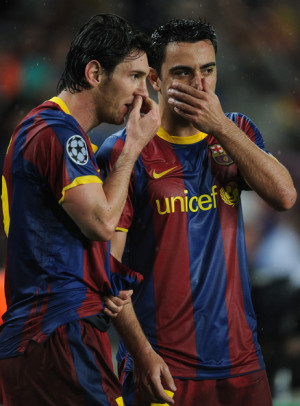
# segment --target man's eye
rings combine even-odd
[[[184,76],[189,75],[189,71],[187,70],[179,70],[181,71],[176,71],[175,74],[177,76]]]
[[[207,68],[203,70],[202,73],[204,75],[209,75],[213,73],[214,69],[212,68]]]

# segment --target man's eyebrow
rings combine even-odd
[[[190,66],[184,65],[175,65],[169,69],[170,74],[171,73],[177,70],[188,70],[190,71],[194,69]],[[216,66],[216,62],[210,62],[206,64],[200,66],[200,69],[207,69],[205,68]]]
[[[212,62],[205,64],[200,67],[202,69],[204,69],[210,67],[216,66],[216,62]]]
[[[169,69],[170,74],[171,73],[177,70],[191,70],[193,69],[189,66],[183,65],[176,65],[174,66]]]
[[[135,74],[144,75],[146,75],[146,76],[150,73],[145,71],[134,69],[132,71],[131,69],[131,74]]]

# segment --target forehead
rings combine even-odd
[[[194,43],[186,42],[174,42],[167,45],[166,50],[164,63],[168,65],[188,65],[197,63],[201,65],[210,62],[216,62],[216,57],[214,48],[210,40],[203,40]]]
[[[148,76],[149,70],[148,59],[146,54],[147,53],[143,52],[138,53],[134,52],[125,57],[124,60],[117,65],[116,66],[114,70],[114,73],[124,74],[132,72],[137,72],[144,73]]]

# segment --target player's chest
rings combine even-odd
[[[219,145],[214,144],[210,145],[206,142],[175,148],[170,146],[164,149],[155,147],[149,148],[143,153],[137,167],[136,176],[136,180],[137,192],[143,194],[146,192],[150,197],[161,198],[172,196],[200,195],[210,193],[212,188],[216,183],[221,184],[233,179],[237,176],[236,166]]]

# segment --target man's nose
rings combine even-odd
[[[149,97],[149,93],[146,80],[143,80],[140,84],[137,90],[137,94],[143,97],[144,98],[145,98]]]
[[[202,76],[200,72],[198,73],[196,73],[193,77],[190,84],[191,86],[198,90],[202,90],[203,89],[202,80],[201,81],[202,77]]]

